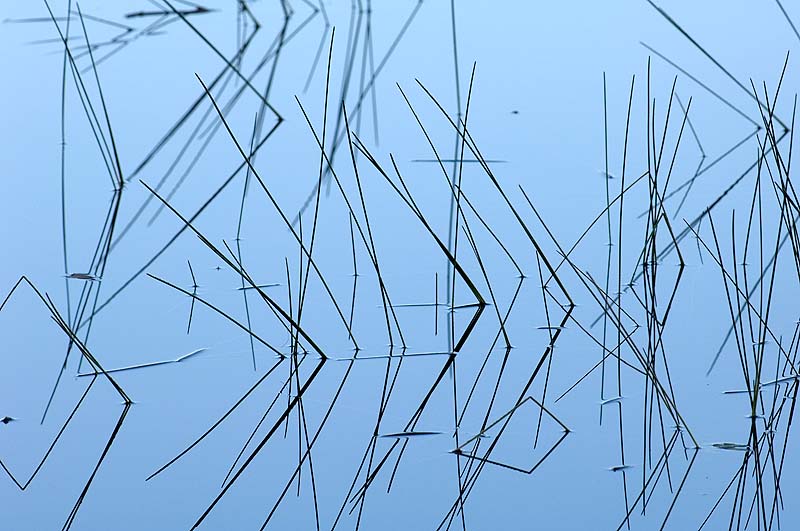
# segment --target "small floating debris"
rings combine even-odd
[[[615,179],[616,177],[614,175],[603,170],[597,170],[600,175],[605,177],[608,179]]]
[[[100,277],[93,275],[85,273],[72,273],[66,276],[66,278],[71,279],[81,280],[88,281],[97,281],[101,280]]]
[[[380,435],[381,438],[406,438],[424,436],[440,435],[443,432],[429,431],[406,431],[404,432],[400,432]]]
[[[267,288],[280,286],[280,284],[278,283],[270,283],[266,284],[263,284],[251,286],[247,286],[237,287],[236,290],[242,291],[246,290]]]
[[[567,327],[561,326],[555,326],[545,325],[543,326],[537,326],[536,328],[539,330],[550,330],[555,331],[559,330],[563,330]]]
[[[612,472],[618,472],[630,469],[634,467],[633,465],[618,465],[610,467],[607,469]]]
[[[724,450],[737,451],[748,451],[750,447],[746,444],[733,443],[729,442],[720,442],[718,443],[713,443],[712,446],[718,449]]]
[[[6,416],[1,419],[0,418],[0,423],[8,425],[10,422],[16,421],[18,419],[8,416]]]

